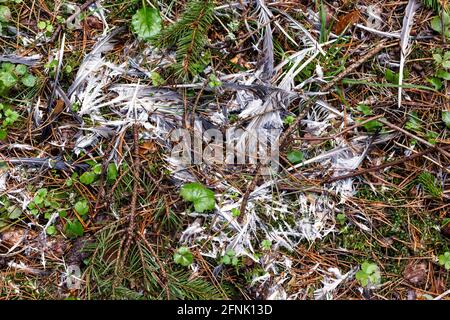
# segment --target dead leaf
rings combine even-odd
[[[139,146],[139,154],[142,155],[148,154],[149,152],[154,153],[158,152],[158,148],[155,143],[149,140],[147,140]]]
[[[404,278],[409,282],[414,285],[419,285],[423,283],[424,283],[427,273],[427,267],[425,263],[417,263],[413,261],[406,266],[406,267],[403,273]]]
[[[359,21],[360,17],[360,14],[358,10],[354,10],[340,17],[336,25],[334,26],[333,31],[334,33],[339,35],[340,34],[346,30],[348,26],[353,24]]]

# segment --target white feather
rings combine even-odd
[[[402,91],[403,75],[404,67],[406,59],[410,52],[409,43],[410,45],[410,34],[413,22],[414,16],[420,5],[416,0],[409,0],[408,4],[406,8],[404,17],[403,22],[402,30],[400,36],[400,42],[401,52],[399,72],[399,77],[398,100],[398,107],[401,108],[402,96]]]

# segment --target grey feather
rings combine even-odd
[[[402,96],[402,90],[401,86],[403,82],[403,72],[406,59],[407,55],[409,54],[410,34],[413,22],[414,16],[420,5],[416,0],[409,0],[408,4],[405,10],[405,14],[403,19],[403,23],[402,30],[400,36],[400,42],[401,52],[399,74],[398,102],[398,107],[401,107]]]

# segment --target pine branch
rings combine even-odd
[[[184,77],[197,74],[197,66],[202,63],[202,54],[205,46],[208,42],[208,32],[213,20],[213,1],[209,0],[191,0],[188,4],[182,16],[178,21],[162,31],[160,35],[154,43],[158,47],[163,47],[167,48],[173,46],[177,46],[176,57],[177,62],[174,66],[177,75]]]

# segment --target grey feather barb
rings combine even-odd
[[[89,168],[89,164],[75,164],[58,159],[47,157],[49,158],[14,158],[3,160],[11,165],[18,166],[22,165],[33,168],[54,169],[64,171],[68,171],[79,170],[84,171]]]
[[[265,5],[264,0],[257,0],[257,4],[259,12],[259,19],[261,24],[265,26],[263,42],[263,47],[261,53],[259,57],[259,64],[262,70],[261,78],[264,82],[269,83],[274,73],[274,63],[273,40],[272,29],[270,25],[271,19],[273,15],[270,11]]]
[[[403,74],[406,58],[409,54],[410,34],[413,22],[414,16],[420,5],[416,0],[410,0],[405,10],[405,14],[403,19],[403,23],[402,30],[400,36],[400,44],[401,52],[399,72],[399,77],[398,100],[398,107],[401,108],[402,96],[402,92]]]
[[[90,53],[86,55],[81,66],[80,65],[80,70],[87,64],[88,61],[95,57],[104,52],[110,51],[114,45],[110,42],[116,35],[125,30],[123,26],[115,29],[98,42],[96,44]],[[77,75],[77,77],[72,84],[67,92],[67,96],[70,98],[73,93],[75,92],[78,87],[89,74],[88,70],[84,70],[85,72],[80,74],[80,71]]]
[[[31,67],[34,66],[39,63],[40,59],[41,59],[41,55],[38,54],[36,55],[24,57],[18,55],[12,54],[8,54],[10,55],[4,55],[0,56],[0,62],[7,62],[15,64],[21,64],[26,65]]]

